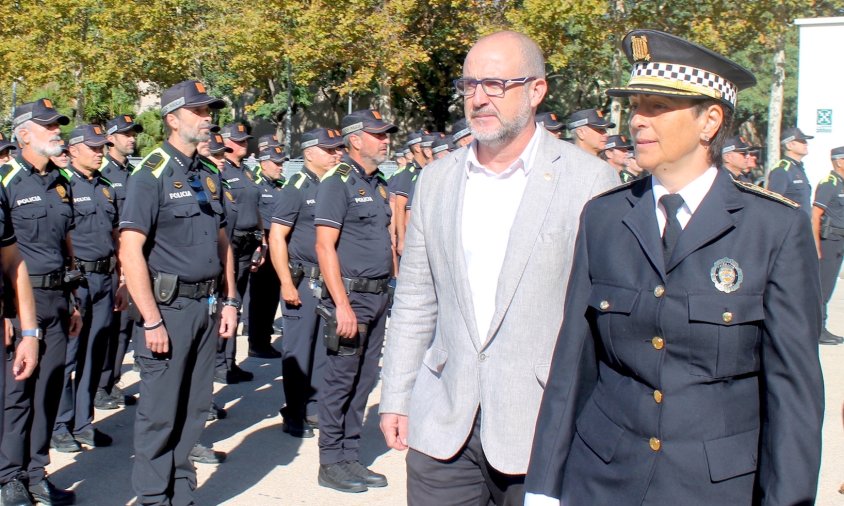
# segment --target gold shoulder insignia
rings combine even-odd
[[[779,194],[768,190],[754,184],[736,180],[732,180],[741,190],[756,194],[781,203],[793,208],[799,208],[800,206],[798,203]]]

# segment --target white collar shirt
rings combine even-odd
[[[719,172],[713,165],[702,174],[688,184],[682,189],[678,193],[683,197],[684,203],[677,212],[677,219],[684,230],[692,216],[711,188]],[[661,236],[663,234],[667,220],[665,210],[658,204],[661,197],[670,193],[655,177],[652,177],[652,186],[656,217]]]

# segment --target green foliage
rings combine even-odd
[[[137,117],[135,121],[144,128],[144,131],[137,136],[136,143],[136,148],[139,156],[145,156],[162,143],[164,139],[163,126],[163,121],[160,114],[160,110],[156,108],[144,112]]]

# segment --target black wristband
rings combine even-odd
[[[143,325],[144,330],[153,330],[163,326],[164,322],[162,317],[158,322],[148,326],[145,322]]]

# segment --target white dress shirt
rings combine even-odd
[[[532,167],[541,130],[537,127],[535,133],[519,157],[499,175],[482,166],[478,161],[476,152],[477,142],[473,141],[468,151],[465,168],[467,178],[462,213],[462,241],[477,329],[482,341],[485,343],[495,309],[495,303],[498,281],[506,253],[511,229],[523,196],[528,176]]]

